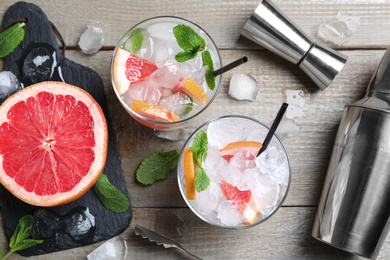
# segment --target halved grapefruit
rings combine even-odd
[[[251,149],[254,154],[257,155],[260,150],[262,146],[262,144],[258,142],[252,141],[236,141],[238,142],[234,142],[230,143],[220,150],[220,156],[224,158],[225,160],[229,162],[230,160],[236,153],[245,148],[247,148]]]
[[[140,58],[129,52],[118,47],[113,59],[113,79],[118,92],[121,96],[126,92],[133,83],[144,78],[148,76],[158,68],[153,62]]]
[[[106,120],[102,110],[95,100],[85,91],[77,87],[62,82],[42,82],[25,88],[8,98],[0,107],[0,183],[17,197],[27,203],[38,206],[54,206],[68,203],[82,196],[96,182],[104,168],[107,152],[108,134]]]
[[[222,180],[219,184],[220,184],[221,190],[224,196],[229,200],[233,201],[236,206],[238,211],[243,217],[243,224],[250,225],[254,223],[257,219],[261,209],[254,199],[250,190],[241,191],[236,187],[227,182]]]

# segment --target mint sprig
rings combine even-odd
[[[192,149],[194,162],[197,166],[202,167],[202,161],[203,155],[207,152],[208,148],[207,147],[208,143],[207,134],[202,130],[195,135],[195,136],[193,140],[192,146],[190,147],[191,151]]]
[[[112,211],[116,213],[122,213],[126,211],[130,207],[130,203],[126,196],[119,190],[109,182],[108,177],[102,173],[97,181],[94,185],[93,188],[95,192],[99,198],[105,208]]]
[[[209,186],[210,182],[210,180],[206,173],[204,169],[200,167],[199,167],[195,169],[195,187],[198,192],[200,192],[204,190]]]
[[[198,166],[200,166],[195,169],[195,187],[198,192],[200,192],[204,190],[209,186],[210,182],[210,180],[205,171],[202,167],[202,160],[206,158],[207,157],[208,145],[208,141],[207,134],[202,130],[195,135],[195,136],[193,140],[192,145],[190,148],[192,150],[194,163]]]
[[[158,180],[166,179],[173,168],[177,167],[179,155],[179,152],[176,150],[165,152],[156,152],[151,155],[142,161],[142,162],[137,170],[136,175],[137,180],[144,185],[148,185],[152,184]]]
[[[178,45],[184,50],[178,53],[175,57],[176,61],[180,62],[184,62],[191,59],[195,58],[198,54],[198,52],[202,51],[202,55],[203,66],[208,66],[208,70],[206,72],[206,81],[211,91],[215,88],[215,83],[214,68],[212,59],[209,51],[203,51],[206,47],[206,43],[204,39],[193,29],[189,26],[184,25],[180,24],[173,28],[173,32],[176,38]]]
[[[16,24],[12,26],[4,31],[0,33],[0,58],[4,58],[5,57],[13,51],[20,43],[23,39],[25,34],[23,27],[26,23],[16,23]]]
[[[141,28],[136,28],[132,30],[131,30],[127,36],[127,40],[125,42],[121,47],[121,48],[126,50],[134,54],[142,47],[143,42],[144,38],[143,33],[143,29]]]
[[[17,251],[20,251],[33,246],[39,244],[43,243],[43,240],[39,240],[31,239],[27,238],[31,236],[31,230],[33,226],[33,216],[31,215],[25,215],[19,219],[17,226],[11,238],[9,243],[10,251],[4,256],[3,260],[5,260],[13,253]],[[1,249],[0,251],[0,259],[1,257]]]

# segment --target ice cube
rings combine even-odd
[[[99,21],[95,21],[88,25],[86,30],[81,34],[78,44],[82,51],[87,54],[92,54],[97,52],[103,45],[105,40],[104,36],[103,23]]]
[[[125,41],[120,47],[130,52],[135,54],[137,56],[144,59],[148,59],[152,56],[153,52],[153,45],[154,43],[150,36],[150,34],[145,30],[141,28],[138,28],[131,30],[128,35],[128,37]],[[140,39],[142,39],[142,41],[140,44]]]
[[[207,70],[208,70],[208,66],[203,66],[201,69],[197,70],[194,71],[192,75],[192,78],[196,83],[197,81],[198,85],[202,86],[203,82],[204,84],[205,79],[205,75]]]
[[[238,186],[240,183],[243,176],[240,170],[234,166],[228,165],[220,168],[218,173],[222,178],[224,180],[234,186]]]
[[[161,92],[159,88],[155,88],[149,87],[145,98],[145,102],[156,105],[158,104],[162,95],[161,96]]]
[[[256,168],[256,164],[255,160],[256,156],[252,151],[252,150],[248,148],[244,148],[236,153],[230,160],[229,163],[232,167],[234,167],[238,169],[242,172],[248,169]]]
[[[51,211],[43,209],[39,209],[34,212],[33,224],[31,232],[31,235],[33,239],[54,239],[58,233],[61,229],[62,221],[61,217],[55,213]]]
[[[209,141],[210,146],[217,147],[220,149],[224,148],[225,146],[231,142],[237,141],[237,137],[240,133],[240,128],[234,120],[228,119],[223,119],[215,121],[214,121],[210,123],[207,129],[208,143]]]
[[[278,200],[278,196],[280,191],[280,187],[278,183],[277,183],[273,180],[267,175],[260,175],[258,179],[258,181],[255,185],[251,190],[253,195],[255,199],[258,203],[260,205],[261,203],[263,206],[265,201],[266,203],[266,207],[270,208],[274,208]]]
[[[332,43],[334,44],[341,45],[349,40],[355,30],[359,27],[360,23],[360,17],[343,15],[340,11],[337,16],[324,23],[320,25],[316,35],[321,38],[323,41]]]
[[[217,171],[218,167],[220,164],[220,159],[221,161],[219,149],[212,147],[208,145],[208,148],[207,155],[203,163],[203,166],[208,175],[209,178],[213,180],[215,178]]]
[[[239,214],[239,209],[236,204],[232,201],[224,201],[219,205],[218,210],[218,217],[221,221],[224,224],[228,226],[235,226],[241,223],[242,223],[242,217],[240,213]]]
[[[260,172],[258,168],[251,168],[253,169],[248,169],[243,172],[243,176],[240,183],[237,187],[239,190],[243,191],[252,189],[255,185],[259,182]]]
[[[56,66],[55,57],[55,50],[50,46],[43,45],[38,47],[34,48],[28,53],[23,62],[23,79],[29,82],[36,83],[49,80],[53,74],[54,66]]]
[[[93,251],[87,256],[87,260],[125,260],[127,256],[127,244],[125,240],[120,236],[115,237],[108,240]]]
[[[132,84],[128,90],[127,90],[123,96],[125,103],[129,105],[129,107],[131,103],[134,99],[135,100],[145,101],[148,89],[148,85],[147,81],[143,80],[142,81],[138,81]]]
[[[16,92],[21,89],[19,82],[17,78],[12,72],[8,71],[3,71],[1,72],[0,73],[0,100],[5,99],[10,96]]]
[[[201,214],[208,215],[216,209],[223,196],[219,185],[215,182],[210,182],[210,184],[207,188],[206,190],[200,192],[196,192],[196,207]]]
[[[190,59],[184,62],[185,64],[189,65],[192,69],[193,71],[198,70],[200,70],[202,68],[203,64],[202,57],[201,57],[202,55],[198,53],[198,55],[192,59]]]
[[[167,97],[161,99],[159,103],[159,106],[164,108],[179,116],[183,116],[189,113],[189,112],[192,108],[193,105],[190,99],[187,95],[180,92],[171,95]]]
[[[89,208],[80,206],[80,207],[75,209],[74,211],[69,213],[64,219],[65,231],[74,241],[79,242],[86,241],[90,240],[93,236],[95,231],[95,217],[89,212]]]
[[[154,132],[155,136],[156,136],[163,139],[174,141],[178,141],[184,139],[184,131],[183,129],[171,130],[156,130],[155,128]]]
[[[240,100],[248,100],[253,101],[257,99],[258,94],[259,90],[259,86],[257,82],[251,75],[244,73],[234,73],[230,81],[229,90],[229,94],[234,98]]]
[[[154,44],[153,53],[150,59],[151,59],[151,61],[155,63],[159,68],[165,66],[168,61],[168,63],[170,62],[174,60],[175,60],[175,53],[173,49],[169,46],[167,44],[161,43],[156,43]]]
[[[166,88],[171,89],[178,85],[180,81],[178,74],[179,66],[175,63],[174,63],[167,66],[162,67],[154,71],[150,76],[149,84],[154,87]]]
[[[151,36],[152,37],[165,41],[168,41],[177,42],[175,37],[173,33],[173,28],[177,25],[174,23],[155,23],[148,27],[147,29]]]
[[[179,78],[183,78],[192,77],[193,71],[191,67],[191,66],[186,63],[178,63],[179,69],[179,70],[178,74]],[[204,78],[204,75],[203,76]]]

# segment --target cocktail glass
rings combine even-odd
[[[212,225],[225,228],[236,229],[243,229],[255,226],[263,222],[273,215],[280,207],[287,195],[290,183],[290,165],[286,149],[278,136],[274,135],[267,149],[258,157],[253,153],[247,161],[243,164],[236,160],[240,156],[236,154],[229,162],[220,156],[219,150],[225,147],[228,143],[240,141],[251,141],[262,142],[267,134],[269,129],[266,125],[252,118],[244,116],[229,115],[217,118],[203,124],[192,133],[185,143],[180,155],[177,171],[178,182],[181,193],[188,206],[199,218]],[[195,200],[187,200],[184,171],[184,151],[193,145],[193,139],[201,130],[207,134],[208,144],[207,156],[203,157],[202,166],[210,179],[210,184],[206,190],[196,193]],[[248,225],[242,223],[236,219],[225,218],[231,213],[236,214],[224,206],[229,203],[222,193],[220,183],[224,180],[243,191],[250,190],[254,200],[261,209],[256,221]]]
[[[192,111],[173,122],[157,119],[135,111],[131,109],[131,103],[133,99],[128,99],[124,93],[122,96],[115,82],[114,77],[114,70],[113,66],[115,54],[122,48],[126,48],[129,37],[136,30],[143,30],[143,46],[134,54],[146,60],[150,60],[156,64],[159,69],[165,66],[171,70],[171,66],[179,66],[180,71],[187,70],[192,70],[192,77],[200,77],[203,65],[201,52],[199,52],[197,58],[191,60],[183,63],[179,63],[175,61],[175,56],[178,52],[183,51],[178,45],[172,31],[173,27],[179,24],[183,24],[191,27],[206,41],[206,45],[205,49],[200,51],[209,50],[214,64],[214,69],[220,68],[222,64],[220,55],[215,43],[209,35],[199,26],[187,20],[177,17],[163,16],[165,17],[156,17],[143,21],[136,25],[124,34],[119,41],[114,51],[113,58],[111,65],[111,78],[115,94],[123,107],[135,120],[148,127],[160,130],[169,130],[178,129],[198,116],[208,109],[216,97],[220,87],[221,81],[221,75],[216,76],[215,81],[215,87],[212,91],[208,88],[204,76],[196,80],[206,93],[208,97],[207,101],[197,105],[197,99],[193,103]],[[155,104],[160,105],[161,100],[167,92],[165,88],[159,89],[161,96],[160,101]],[[172,93],[176,93],[176,89],[169,86],[172,90]]]

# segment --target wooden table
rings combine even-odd
[[[339,10],[344,14],[360,18],[360,25],[348,42],[341,46],[332,46],[350,57],[347,64],[331,86],[322,92],[314,84],[300,69],[239,35],[240,30],[260,0],[237,1],[233,0],[187,1],[183,0],[105,1],[81,1],[77,0],[59,1],[34,1],[41,8],[58,28],[68,45],[67,57],[98,72],[103,79],[120,151],[122,163],[133,208],[133,220],[122,236],[128,242],[130,259],[186,258],[184,254],[175,249],[165,249],[134,235],[134,225],[138,224],[170,237],[198,256],[209,259],[355,259],[359,258],[319,242],[310,236],[335,136],[345,105],[360,99],[364,94],[368,83],[390,41],[390,3],[384,0],[319,0],[315,1],[275,0],[276,4],[309,35],[317,39],[316,32],[320,24],[336,16]],[[185,128],[185,136],[189,135],[197,125],[215,117],[228,114],[240,114],[250,116],[269,124],[287,95],[286,90],[301,90],[306,96],[302,115],[292,119],[297,129],[284,139],[290,158],[292,170],[292,182],[288,196],[277,213],[263,224],[250,229],[237,231],[216,228],[205,223],[194,215],[186,205],[178,189],[175,169],[169,177],[150,186],[143,186],[136,181],[135,172],[141,161],[153,152],[180,149],[185,140],[173,142],[155,137],[153,131],[139,124],[126,113],[117,100],[112,88],[110,76],[110,64],[113,50],[120,36],[133,25],[147,18],[161,15],[171,15],[186,18],[202,26],[214,39],[219,47],[224,65],[246,54],[250,61],[234,71],[252,74],[260,84],[259,98],[254,102],[240,101],[231,98],[228,93],[229,81],[233,72],[229,72],[224,75],[221,89],[215,102],[209,110],[193,124]],[[96,54],[90,55],[82,54],[77,45],[80,35],[88,24],[98,19],[105,24],[106,39],[104,48]],[[30,258],[28,259],[82,259],[102,243]],[[378,259],[390,259],[390,237],[384,244]],[[5,252],[8,248],[0,216],[0,245]],[[1,18],[14,0],[2,0],[0,10]],[[15,254],[14,259],[21,258]]]

